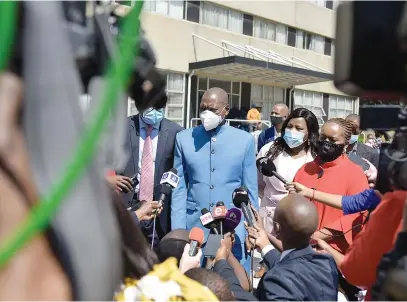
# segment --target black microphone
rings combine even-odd
[[[162,202],[164,201],[166,197],[170,195],[172,190],[173,189],[177,187],[179,181],[179,177],[177,175],[177,169],[171,167],[170,171],[167,172],[163,174],[161,180],[160,179],[161,189],[159,201]]]
[[[202,215],[200,217],[201,222],[204,227],[211,230],[214,233],[218,235],[219,233],[217,229],[217,225],[212,215],[208,209],[207,208],[203,208],[201,211]]]
[[[222,201],[220,201],[216,203],[216,207],[213,210],[213,218],[219,222],[219,226],[220,234],[223,235],[223,222],[226,216],[227,210]]]
[[[283,183],[286,184],[288,183],[281,175],[276,172],[276,167],[272,160],[266,157],[262,157],[258,159],[257,158],[256,164],[258,171],[264,175],[264,176],[269,177],[275,176],[278,179]]]
[[[248,225],[248,226],[253,227],[254,223],[253,222],[251,210],[248,205],[249,205],[249,201],[248,192],[242,188],[239,188],[234,190],[232,197],[233,199],[233,203],[236,207],[241,209],[243,213],[245,219]]]

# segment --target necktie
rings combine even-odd
[[[142,154],[141,168],[140,183],[140,192],[139,199],[142,201],[153,201],[154,180],[153,173],[154,175],[153,166],[153,155],[151,135],[152,130],[152,126],[150,124],[146,129],[147,134],[146,138],[144,142],[144,146]]]

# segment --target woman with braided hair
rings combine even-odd
[[[315,160],[304,165],[296,174],[294,181],[302,184],[312,189],[332,194],[343,195],[352,195],[357,194],[369,188],[367,179],[362,169],[347,158],[346,150],[354,128],[353,123],[340,118],[335,118],[327,121],[322,127],[318,144],[318,155]],[[311,201],[313,201],[317,208],[319,216],[319,223],[318,228],[313,238],[326,240],[330,246],[344,254],[348,248],[356,234],[360,232],[364,219],[364,213],[359,213],[346,215],[340,210],[318,202],[312,196]]]

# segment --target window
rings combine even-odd
[[[252,84],[251,87],[251,105],[254,104],[262,108],[261,115],[263,120],[268,120],[275,104],[284,103],[285,88],[269,86],[260,85]]]
[[[272,23],[273,22],[268,22],[262,19],[256,18],[254,20],[254,29],[253,29],[255,38],[256,37],[261,38],[273,41],[277,40],[276,39],[276,24]]]
[[[324,54],[325,42],[325,38],[321,36],[313,36],[314,47],[313,50],[318,53],[323,54]]]
[[[249,36],[253,36],[253,16],[245,14],[243,16],[243,34]]]
[[[288,26],[287,33],[287,45],[294,47],[296,46],[296,38],[297,30],[295,28],[289,27]]]
[[[296,33],[296,47],[298,48],[302,48],[300,49],[304,48],[304,32],[299,30],[297,30]]]
[[[330,57],[331,53],[331,50],[332,40],[328,38],[325,38],[325,42],[324,53],[325,55],[329,55]]]
[[[198,104],[197,109],[198,112],[199,105],[202,97],[205,91],[213,87],[217,87],[221,88],[227,92],[229,101],[230,108],[236,107],[240,109],[240,100],[241,82],[236,82],[226,81],[208,78],[201,78],[201,76],[198,80],[198,98],[197,102]]]
[[[325,3],[325,7],[329,9],[333,9],[333,1],[331,0],[326,0]]]
[[[212,26],[228,30],[239,33],[243,33],[243,14],[237,11],[231,10],[215,5],[211,4],[207,2],[202,2],[201,23]]]
[[[303,46],[304,49],[311,50],[313,49],[312,36],[310,33],[304,33]]]
[[[299,90],[295,90],[294,93],[294,107],[296,108],[300,108],[302,107],[307,109],[313,112],[317,118],[320,125],[324,123],[323,117],[326,116],[325,112],[323,108],[323,94],[321,93],[316,92]]]
[[[184,1],[174,0],[153,0],[149,1],[145,1],[143,8],[147,11],[149,11],[169,16],[178,19],[183,19],[184,15]]]
[[[185,80],[184,74],[172,73],[167,73],[167,94],[168,100],[167,105],[165,111],[165,117],[183,126],[184,112],[184,102]]]
[[[187,1],[186,4],[186,20],[197,23],[201,22],[200,21],[200,1]]]
[[[276,41],[277,43],[286,44],[287,40],[287,27],[284,25],[280,24],[276,24]]]
[[[344,118],[350,114],[354,112],[355,103],[355,99],[351,97],[343,96],[331,95],[329,98],[329,118]]]

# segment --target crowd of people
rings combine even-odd
[[[245,131],[226,125],[225,120],[230,110],[227,93],[219,88],[211,88],[203,95],[200,106],[201,125],[185,130],[163,117],[163,108],[151,108],[129,118],[127,147],[131,157],[124,172],[107,174],[108,181],[122,199],[133,220],[135,228],[139,228],[158,256],[152,263],[163,262],[151,272],[160,275],[156,270],[173,270],[171,257],[178,261],[180,272],[209,289],[220,300],[305,300],[348,301],[372,299],[372,288],[376,281],[376,270],[383,256],[392,249],[399,233],[405,231],[402,222],[406,193],[393,185],[392,192],[380,192],[375,190],[380,153],[358,140],[361,132],[359,116],[352,114],[345,118],[332,118],[320,128],[316,116],[308,109],[298,108],[290,112],[285,104],[276,104],[269,118],[274,126],[260,132],[256,148],[255,137]],[[254,222],[243,221],[223,236],[215,255],[206,256],[204,242],[196,256],[190,253],[190,229],[203,228],[206,239],[214,230],[207,227],[202,219],[203,209],[214,215],[219,202],[227,209],[235,208],[232,195],[235,190],[242,187],[246,190]],[[174,167],[177,175],[177,186],[163,199],[160,190],[161,175]],[[265,159],[272,162],[279,177],[264,176],[256,164],[256,159]],[[255,275],[261,279],[254,290],[250,276],[253,272],[253,249],[261,255],[261,272]],[[134,283],[124,288],[123,293],[134,287]],[[201,291],[203,300],[210,298]]]

